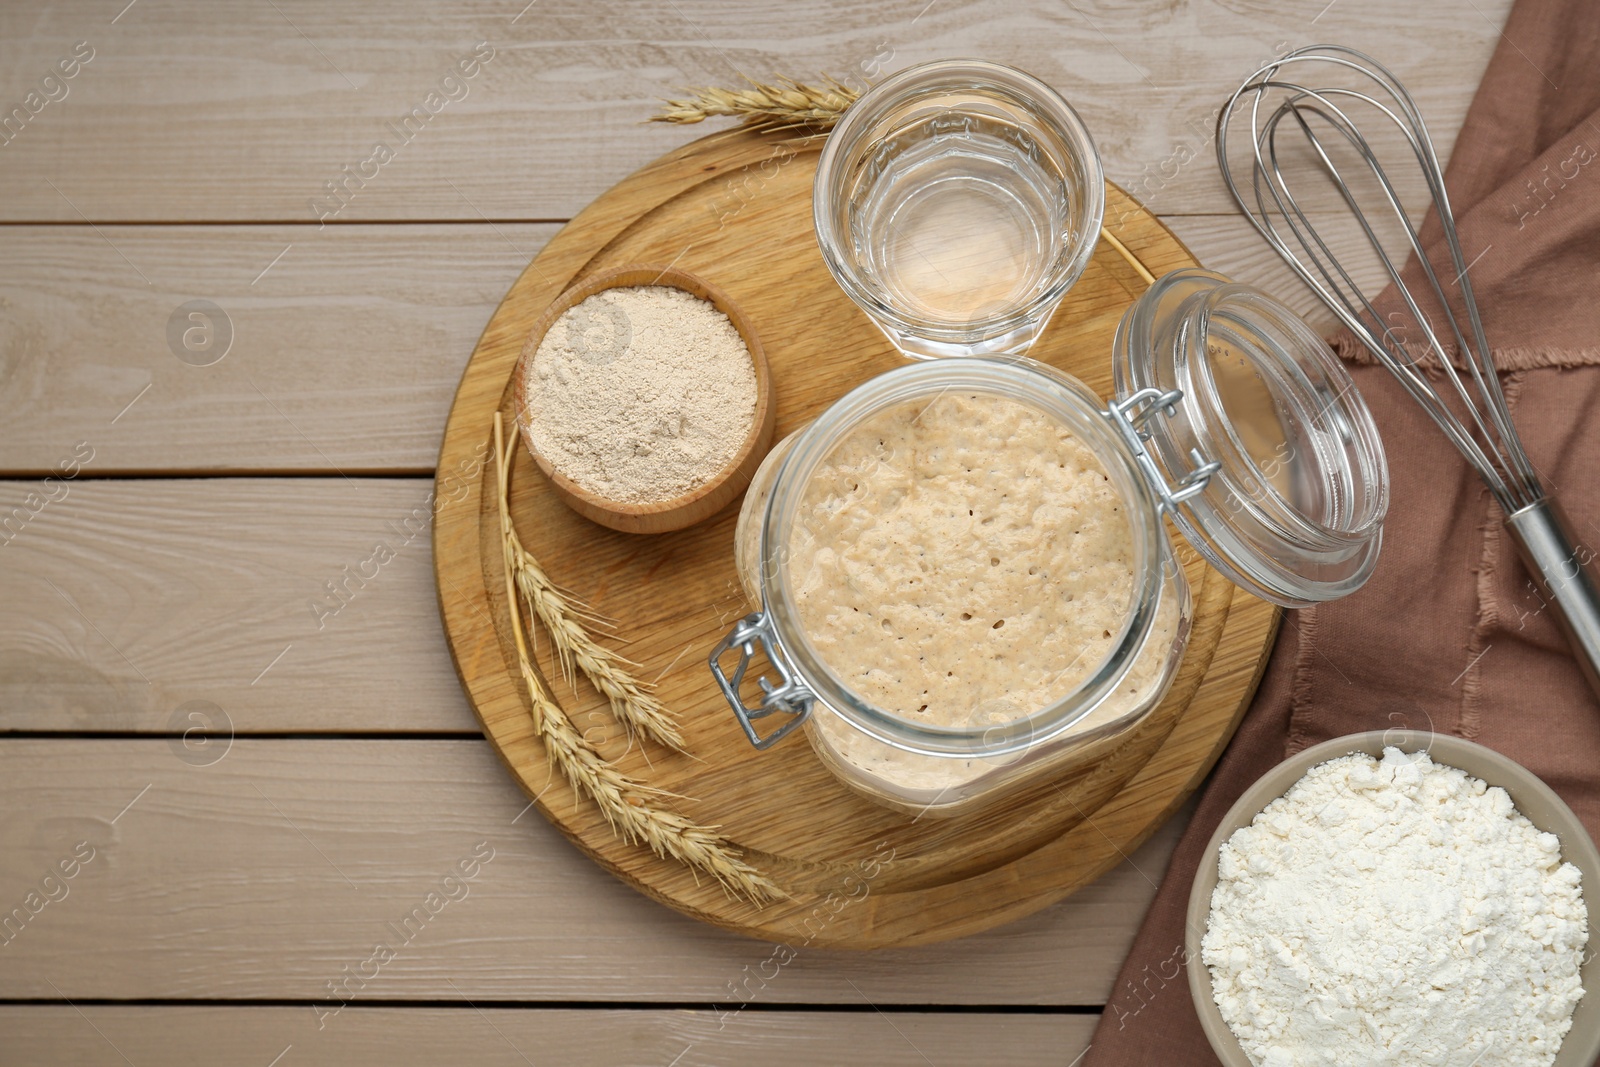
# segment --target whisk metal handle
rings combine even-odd
[[[1585,545],[1572,534],[1570,522],[1557,502],[1547,497],[1511,513],[1505,521],[1524,561],[1535,577],[1543,607],[1551,605],[1593,693],[1600,697],[1600,570],[1595,567],[1596,550]]]

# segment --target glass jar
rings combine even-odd
[[[1049,86],[1020,70],[978,60],[943,60],[905,69],[873,87],[848,109],[826,141],[814,182],[814,223],[824,261],[839,284],[903,352],[914,358],[1021,352],[1029,346],[1088,263],[1098,238],[1105,204],[1102,165],[1089,133],[1073,109]]]
[[[1144,720],[1167,691],[1185,651],[1191,614],[1188,587],[1161,518],[1169,515],[1189,545],[1246,590],[1283,605],[1300,606],[1344,595],[1363,584],[1376,560],[1387,501],[1387,469],[1376,429],[1348,374],[1321,339],[1287,309],[1262,293],[1195,268],[1163,276],[1122,318],[1113,352],[1117,400],[1107,406],[1075,377],[1022,357],[943,360],[896,368],[860,386],[773,449],[756,475],[741,507],[735,558],[746,594],[761,609],[741,620],[710,655],[710,669],[753,746],[766,749],[803,724],[818,756],[848,785],[883,803],[918,816],[964,812],[1092,758]],[[1013,401],[1047,419],[1095,458],[1125,519],[1131,580],[1115,631],[1108,624],[1097,662],[1082,667],[1069,691],[1041,706],[1012,707],[1004,698],[965,710],[959,721],[934,724],[901,709],[875,706],[819,648],[799,609],[797,561],[813,551],[800,510],[831,498],[807,492],[832,455],[871,419],[906,405],[927,405],[950,394]],[[759,645],[777,677],[745,686]]]

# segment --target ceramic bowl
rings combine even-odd
[[[1600,854],[1576,815],[1542,780],[1516,762],[1486,747],[1451,736],[1419,731],[1391,730],[1348,735],[1311,747],[1278,765],[1252,785],[1228,811],[1210,841],[1192,887],[1187,913],[1187,973],[1195,1008],[1214,1051],[1226,1067],[1251,1067],[1251,1062],[1225,1021],[1215,1002],[1209,970],[1201,960],[1201,943],[1208,921],[1212,895],[1219,879],[1217,856],[1221,845],[1239,828],[1250,824],[1259,812],[1290,789],[1314,765],[1357,752],[1379,757],[1386,746],[1408,753],[1427,751],[1434,762],[1457,768],[1507,792],[1517,808],[1535,826],[1560,838],[1562,860],[1573,863],[1582,873],[1582,888],[1589,915],[1590,952],[1580,972],[1586,993],[1575,1009],[1573,1024],[1554,1063],[1556,1067],[1592,1067],[1600,1056],[1600,961],[1593,950],[1600,940]]]

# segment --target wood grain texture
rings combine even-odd
[[[1094,746],[1023,796],[961,817],[937,819],[890,811],[847,789],[800,743],[757,756],[737,730],[703,663],[708,651],[745,608],[733,571],[734,512],[676,534],[639,539],[600,530],[563,506],[524,450],[518,449],[511,496],[523,542],[554,578],[619,625],[619,650],[638,664],[682,725],[692,756],[644,752],[610,729],[605,699],[585,685],[561,692],[569,718],[606,734],[603,751],[628,774],[680,797],[672,806],[697,823],[716,826],[792,898],[762,907],[736,900],[689,869],[618,838],[599,810],[552,774],[532,725],[509,637],[495,477],[487,469],[435,526],[435,555],[443,610],[456,664],[489,737],[539,808],[603,866],[687,914],[759,937],[855,948],[916,944],[970,934],[1021,917],[1083,886],[1139,843],[1203,776],[1243,710],[1274,632],[1276,611],[1237,590],[1190,552],[1186,559],[1196,617],[1183,665],[1166,699],[1134,732],[1114,745]],[[810,236],[811,180],[819,144],[795,148],[777,137],[712,137],[662,158],[601,197],[551,241],[497,309],[466,372],[447,426],[442,467],[482,454],[494,411],[515,418],[512,371],[530,331],[569,281],[622,263],[675,262],[727,290],[768,347],[780,436],[804,425],[852,386],[902,361],[882,335],[837,289]],[[1110,392],[1110,341],[1117,320],[1146,286],[1128,262],[1104,242],[1030,354],[1076,374],[1103,395]],[[1107,213],[1120,240],[1154,274],[1194,262],[1169,233],[1112,186]],[[865,869],[871,882],[867,905],[834,918],[839,895],[857,892]],[[535,654],[545,678],[560,676],[547,643]],[[753,183],[762,195],[737,196]]]
[[[425,479],[224,479],[199,480],[0,482],[0,730],[183,731],[204,723],[188,718],[193,710],[240,731],[477,731],[451,667],[439,620],[431,567],[432,482]]]
[[[80,840],[96,848],[59,900],[47,904],[1,947],[0,999],[205,998],[337,1001],[329,990],[385,943],[398,952],[365,986],[346,985],[346,999],[664,1002],[703,1005],[826,1003],[1102,1005],[1185,820],[1173,820],[1121,866],[1075,896],[1005,928],[941,946],[844,954],[794,944],[795,958],[778,966],[775,948],[683,917],[605,875],[532,811],[487,744],[481,741],[239,740],[209,766],[187,762],[171,740],[6,740],[0,750],[0,917],[18,907]],[[436,892],[457,895],[402,943],[394,929]],[[487,841],[495,854],[460,891],[442,881]]]
[[[88,424],[116,397],[87,388],[64,392],[55,382],[97,382],[97,353],[117,342],[116,314],[48,312],[75,287],[96,291],[126,267],[83,246],[77,231],[49,226],[29,236],[27,263],[62,262],[51,293],[18,317],[47,314],[60,330],[59,342],[17,364],[59,368],[37,380],[49,389],[3,424],[1,455],[52,467],[84,439],[95,449],[84,476],[22,527],[6,522],[33,492],[43,501],[51,489],[35,481],[0,485],[0,730],[165,730],[180,703],[207,699],[227,711],[237,731],[477,731],[442,639],[431,572],[431,539],[425,535],[400,549],[376,582],[318,628],[313,602],[337,606],[324,587],[370,558],[377,538],[399,547],[393,525],[421,520],[431,486],[423,479],[235,478],[109,483],[91,476],[130,457],[204,456],[220,467],[241,463],[256,449],[307,447],[256,397],[257,420],[247,419],[249,383],[213,392],[209,401],[239,412],[233,428],[133,415],[160,395],[153,390],[112,429],[124,437],[74,436],[61,430]],[[463,302],[446,339],[425,344],[397,329],[385,348],[352,349],[341,381],[304,394],[295,422],[325,427],[347,423],[404,435],[394,448],[407,464],[434,465],[438,423],[414,410],[430,392],[441,405],[465,360],[463,352],[518,269],[510,254],[467,257],[440,278],[459,280]],[[1206,266],[1267,289],[1322,326],[1332,320],[1240,219],[1208,216],[1173,219],[1171,228]],[[373,271],[388,263],[404,292],[422,288],[419,251],[446,249],[463,228],[436,236],[372,227],[360,262]],[[262,363],[300,369],[335,362],[316,329],[295,340],[311,305],[297,303],[271,310],[261,329],[286,342],[261,353]],[[376,328],[390,312],[374,312],[366,274],[329,260],[315,278],[326,325],[350,317]],[[409,364],[427,385],[350,400],[359,380],[377,371],[380,362]],[[211,227],[152,228],[148,247],[177,263],[189,242],[215,236]],[[149,685],[43,579],[53,581],[127,652]],[[280,649],[302,641],[255,686],[249,684]],[[352,660],[373,665],[368,676],[354,680],[344,665]],[[347,449],[368,448],[369,434],[352,432]],[[250,625],[219,625],[242,610]],[[161,353],[178,371],[196,371]],[[0,256],[0,273],[19,262]],[[360,456],[336,452],[341,465]]]
[[[1510,0],[1462,0],[1409,6],[1370,0],[1253,0],[1156,5],[948,0],[887,5],[866,1],[639,4],[621,0],[547,0],[521,14],[524,4],[475,0],[440,9],[419,0],[386,6],[380,18],[365,7],[282,0],[278,4],[138,5],[112,23],[102,3],[74,0],[38,12],[25,5],[0,13],[0,98],[9,109],[81,39],[96,50],[61,102],[48,105],[0,150],[7,178],[0,218],[37,221],[227,220],[318,221],[311,204],[348,166],[353,173],[381,140],[395,155],[358,186],[337,221],[564,219],[640,165],[703,131],[641,124],[660,98],[682,87],[826,71],[853,81],[933,58],[972,55],[1025,67],[1059,89],[1084,116],[1105,157],[1107,175],[1162,214],[1231,211],[1206,151],[1213,111],[1256,66],[1284,48],[1334,40],[1374,52],[1411,86],[1446,155],[1497,36]],[[391,132],[482,41],[495,50],[488,62],[406,140]]]
[[[22,225],[0,235],[0,474],[16,477],[47,474],[83,440],[96,450],[86,473],[129,472],[431,472],[437,459],[441,420],[473,346],[499,300],[556,226],[480,225],[354,226],[305,242],[294,227],[184,226],[100,228],[160,285],[149,288],[90,228]],[[1333,321],[1240,217],[1228,216],[1175,217],[1166,222],[1203,265],[1271,291],[1322,328]],[[230,314],[237,348],[213,367],[186,366],[167,349],[166,322],[180,303],[204,294]],[[1382,285],[1381,269],[1367,263],[1354,275],[1373,292]],[[1343,232],[1333,248],[1355,265],[1359,246]],[[290,245],[288,253],[252,287],[250,280]]]
[[[1009,1067],[1062,1067],[1087,1048],[1097,1016],[929,1012],[747,1012],[731,1019],[715,1011],[508,1009],[479,1004],[457,1008],[348,1009],[319,1029],[311,1007],[85,1007],[82,1015],[68,1005],[0,1007],[0,1067],[86,1067],[116,1062],[119,1053],[134,1064],[206,1064],[210,1067],[266,1067],[277,1054],[294,1067],[342,1067],[359,1062],[404,1067],[449,1063],[488,1067],[525,1067],[529,1064],[630,1064],[683,1067],[799,1067],[854,1062],[870,1047],[872,1063],[886,1067],[924,1067],[928,1064],[1005,1064]]]
[[[36,476],[51,470],[83,440],[96,449],[87,473],[219,471],[432,472],[437,455],[441,418],[475,339],[500,295],[555,227],[470,225],[337,228],[322,234],[295,227],[16,227],[0,234],[0,472]],[[169,321],[180,306],[195,298],[210,300],[232,324],[233,348],[215,364],[200,367],[180,360],[169,344]]]
[[[1159,211],[1205,265],[1259,285],[1327,322],[1226,203],[1209,154],[1210,112],[1244,72],[1280,47],[1336,39],[1380,54],[1415,91],[1446,156],[1510,0],[1454,0],[1410,7],[1369,0],[1199,0],[1181,5],[915,0],[903,8],[855,0],[637,5],[621,0],[365,5],[68,1],[0,7],[0,113],[8,113],[80,39],[97,51],[69,88],[0,149],[0,225],[0,245],[0,476],[38,477],[90,441],[90,474],[305,472],[322,478],[74,484],[0,551],[0,730],[170,730],[178,704],[201,699],[229,712],[239,739],[222,752],[173,740],[0,740],[0,912],[18,905],[74,840],[107,841],[97,859],[0,954],[0,997],[252,997],[301,999],[295,1008],[0,1005],[0,1064],[124,1063],[101,1029],[136,1061],[263,1064],[312,1062],[705,1063],[923,1062],[879,1016],[747,1011],[725,1027],[701,1012],[349,1008],[319,1034],[310,1004],[485,834],[503,846],[467,900],[451,904],[366,995],[439,1000],[730,1002],[769,949],[662,910],[608,877],[531,812],[484,742],[248,740],[254,731],[467,730],[475,726],[440,642],[428,547],[413,542],[321,632],[298,638],[310,591],[371,554],[367,539],[426,500],[426,485],[338,475],[432,471],[451,390],[495,305],[554,228],[626,173],[702,132],[640,123],[659,97],[681,86],[826,70],[846,77],[944,56],[979,55],[1036,69],[1084,113],[1113,179]],[[1125,864],[1067,900],[991,933],[924,949],[802,954],[756,996],[758,1003],[1102,1004],[1183,822],[1182,812]],[[893,1016],[933,1062],[1072,1063],[1092,1017]],[[497,57],[323,229],[311,204],[480,40],[494,41]],[[165,326],[176,306],[200,297],[224,307],[237,329],[234,351],[213,367],[184,366],[168,349]],[[37,484],[0,486],[0,522],[31,491]]]
[[[1206,267],[1223,273],[1236,281],[1258,287],[1294,310],[1323,337],[1331,336],[1339,326],[1336,318],[1241,216],[1178,216],[1164,221]],[[1314,217],[1325,242],[1363,292],[1374,296],[1387,285],[1386,273],[1354,223],[1346,224],[1347,218],[1321,215]]]

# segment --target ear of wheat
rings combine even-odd
[[[502,418],[497,411],[494,424],[499,512],[508,602],[521,677],[528,695],[535,732],[543,740],[548,758],[576,790],[592,798],[614,832],[630,842],[646,844],[657,856],[678,860],[694,872],[707,874],[730,893],[762,905],[787,895],[749,862],[713,827],[701,826],[662,805],[672,794],[632,778],[602,757],[570,720],[534,668],[525,637],[519,599],[528,599],[524,587],[554,589],[530,553],[523,547],[511,521],[508,495],[510,451],[504,440]],[[545,607],[566,626],[564,639],[550,632],[566,671],[572,662],[589,673],[569,631],[582,628],[572,617],[554,612],[547,598]],[[682,741],[664,708],[658,702],[652,705],[681,750]],[[611,675],[619,675],[637,691],[638,687],[614,661],[606,661]],[[539,580],[528,577],[530,567],[538,570]],[[561,641],[567,639],[569,651],[561,652]]]
[[[771,84],[750,81],[748,88],[730,89],[707,87],[687,90],[691,95],[684,99],[668,99],[651,121],[685,124],[697,123],[713,117],[740,118],[747,129],[776,130],[811,127],[821,130],[833,125],[841,114],[860,96],[859,92],[831,77],[823,76],[820,84],[812,85],[785,78]]]
[[[635,664],[595,641],[579,620],[588,612],[558,591],[536,559],[522,545],[514,530],[508,528],[507,547],[514,565],[515,584],[530,612],[541,621],[550,636],[568,686],[575,684],[575,665],[607,700],[614,715],[631,735],[635,730],[680,752],[685,751],[681,733],[661,702],[628,672]]]

